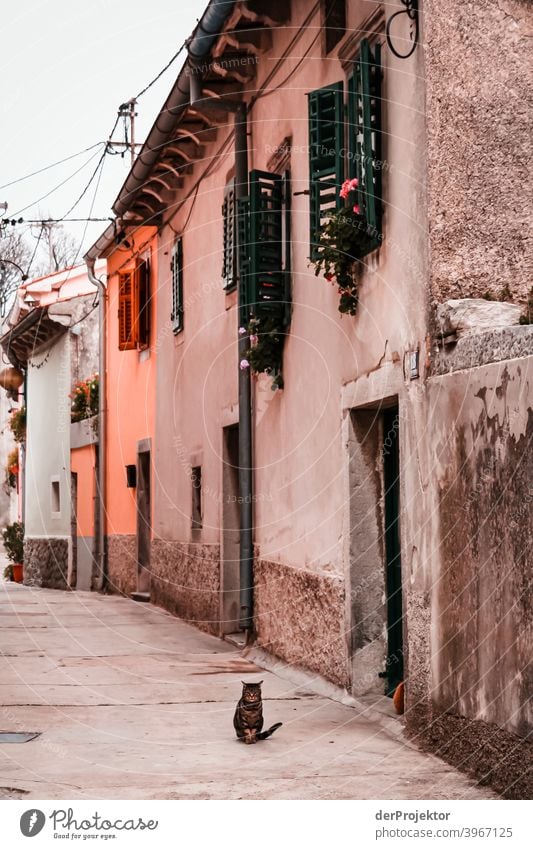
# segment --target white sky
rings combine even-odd
[[[116,118],[118,106],[138,93],[161,69],[191,33],[208,0],[46,0],[5,1],[2,5],[2,22],[0,38],[0,63],[3,83],[0,101],[0,186],[107,138]],[[11,217],[72,175],[97,149],[46,172],[0,190],[0,202],[8,201],[7,214],[0,212],[1,217]],[[25,218],[62,217],[81,192],[98,162],[99,150],[96,157],[75,177],[44,200],[20,213]],[[185,58],[183,52],[168,71],[140,100],[137,107],[136,141],[143,141],[168,93]],[[130,159],[127,153],[123,159],[119,156],[107,156],[93,211],[93,216],[106,217],[129,169]],[[86,250],[105,227],[105,223],[92,223],[83,236],[84,225],[66,225]],[[87,217],[94,192],[94,183],[71,216]],[[113,138],[123,138],[121,123]]]

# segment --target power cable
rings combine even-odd
[[[136,96],[135,100],[137,100],[149,90],[161,77],[168,69],[178,57],[182,53],[186,46],[186,42],[184,42],[178,50],[172,57],[162,70],[158,73],[156,77],[141,90]]]
[[[105,158],[107,151],[107,145],[90,177],[88,182],[77,199],[68,210],[59,220],[62,221],[72,212],[82,199],[88,190],[98,171],[101,167]]]
[[[40,169],[13,180],[0,186],[0,190],[6,188],[49,170],[83,154],[101,145],[103,142],[98,142],[84,149],[55,162]]]

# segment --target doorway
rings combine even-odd
[[[151,455],[149,450],[138,451],[137,465],[137,593],[150,593],[150,560],[151,538]]]
[[[349,521],[350,525],[349,558],[352,676],[354,695],[383,691],[384,680],[386,695],[392,695],[397,685],[403,678],[403,638],[400,527],[400,507],[399,418],[397,405],[392,398],[376,407],[352,409],[350,414],[348,443],[349,455]]]
[[[239,632],[240,597],[240,523],[239,490],[239,428],[237,424],[223,428],[222,512],[221,603],[221,634],[230,634]]]

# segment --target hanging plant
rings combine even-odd
[[[358,285],[357,276],[359,271],[358,264],[376,245],[376,233],[371,232],[358,204],[353,202],[359,181],[355,178],[344,182],[339,194],[342,199],[350,202],[347,206],[331,212],[320,234],[315,263],[315,276],[322,274],[327,281],[336,286],[340,297],[339,312],[352,315],[356,314],[358,303]]]
[[[96,374],[86,380],[78,381],[74,386],[72,392],[69,397],[71,398],[71,422],[77,422],[98,415],[99,395],[99,376]]]
[[[272,378],[272,390],[282,389],[284,385],[281,369],[284,334],[279,325],[279,321],[272,317],[262,319],[252,318],[246,328],[241,327],[239,331],[241,335],[248,334],[250,345],[240,363],[240,369],[250,368],[253,374],[265,373]]]
[[[17,488],[17,483],[19,471],[19,455],[18,448],[14,448],[9,454],[7,458],[6,471],[6,480],[7,488]]]
[[[14,411],[11,415],[9,424],[15,440],[18,444],[24,442],[26,437],[26,407],[22,406]]]

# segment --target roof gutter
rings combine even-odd
[[[118,217],[123,216],[129,209],[133,199],[144,185],[160,155],[161,148],[173,137],[181,112],[190,104],[190,85],[191,77],[190,70],[207,56],[220,33],[235,4],[234,0],[210,0],[208,5],[187,45],[188,58],[182,68],[174,85],[126,179],[113,206],[113,210]]]

